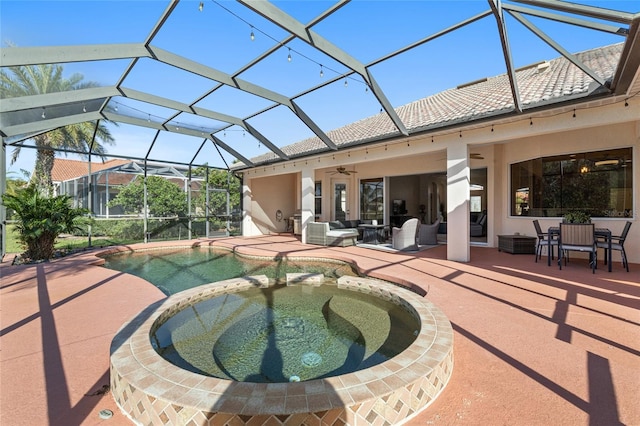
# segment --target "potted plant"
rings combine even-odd
[[[573,210],[575,211],[570,211],[564,214],[563,218],[563,222],[568,223],[590,223],[591,219],[590,215],[584,211],[578,210]]]

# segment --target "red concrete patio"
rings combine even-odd
[[[289,234],[258,237],[157,243],[151,245],[220,245],[250,254],[330,257],[355,262],[364,274],[424,289],[427,297],[447,315],[453,325],[455,366],[451,381],[437,400],[408,424],[415,425],[640,425],[640,264],[631,264],[628,274],[615,256],[613,272],[607,273],[601,262],[595,275],[584,260],[574,259],[561,271],[542,262],[534,263],[534,255],[510,255],[493,248],[471,247],[472,262],[465,264],[446,261],[446,246],[406,255],[356,247],[332,248],[304,245]],[[10,258],[1,264],[0,315],[0,425],[128,425],[132,423],[120,413],[109,393],[99,394],[109,382],[109,344],[122,324],[151,303],[165,297],[158,289],[141,279],[99,266],[96,250],[37,265],[10,266]],[[100,420],[99,412],[105,408],[114,411],[112,419]]]

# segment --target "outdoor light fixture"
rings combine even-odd
[[[255,33],[254,35],[253,27],[251,27],[251,31],[250,36],[251,41],[254,41],[255,39]]]
[[[321,78],[324,77],[323,67],[321,63],[320,65],[320,76]]]
[[[204,3],[202,2],[200,2],[198,8],[198,9],[201,13],[203,11]]]
[[[44,106],[42,109],[42,113],[41,115],[42,119],[45,119],[46,118],[46,114]]]
[[[581,167],[580,171],[581,173],[585,173],[589,172],[589,168],[585,165]]]
[[[289,63],[290,62],[292,61],[291,50],[289,47],[289,51],[287,59]]]
[[[87,111],[85,104],[83,104],[82,112],[83,111],[85,114]]]
[[[345,76],[344,87],[348,87],[348,81],[346,77]]]

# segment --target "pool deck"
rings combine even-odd
[[[584,260],[574,259],[561,271],[543,261],[535,264],[533,255],[512,255],[493,248],[471,247],[471,263],[446,261],[446,245],[406,255],[358,247],[325,247],[305,245],[289,234],[255,237],[156,243],[145,246],[220,245],[253,255],[329,257],[354,262],[367,275],[412,285],[427,292],[426,297],[445,313],[453,325],[455,366],[450,382],[436,401],[407,424],[411,425],[640,425],[640,264],[631,264],[628,274],[615,256],[611,274],[601,264],[594,275]],[[101,396],[100,390],[109,383],[109,348],[111,340],[122,324],[151,303],[165,298],[160,291],[140,278],[96,266],[96,249],[43,264],[10,266],[11,255],[0,264],[0,425],[131,425],[130,421],[119,412],[110,393]],[[114,412],[112,419],[102,420],[98,413],[107,408]]]

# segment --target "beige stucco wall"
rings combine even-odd
[[[360,179],[407,176],[406,200],[408,213],[417,217],[419,204],[423,204],[424,187],[428,184],[422,179],[408,176],[446,172],[447,147],[462,144],[468,145],[468,152],[480,153],[485,159],[469,159],[470,169],[486,168],[488,186],[485,200],[489,214],[487,226],[487,246],[497,247],[497,235],[516,233],[534,235],[532,217],[510,217],[510,164],[538,157],[628,147],[634,147],[633,162],[634,218],[594,218],[595,225],[609,228],[616,234],[620,233],[627,219],[633,222],[629,238],[625,244],[631,262],[640,263],[640,221],[638,221],[640,201],[640,119],[640,101],[629,99],[630,107],[621,107],[620,103],[578,111],[576,119],[572,117],[572,111],[566,111],[562,114],[549,112],[546,117],[536,118],[530,123],[528,118],[496,125],[495,130],[486,125],[464,131],[439,135],[432,140],[431,135],[415,136],[373,146],[356,148],[352,150],[321,154],[308,160],[308,164],[315,167],[315,180],[323,183],[323,209],[320,220],[330,220],[332,192],[332,183],[336,180],[345,180],[349,189],[350,218],[358,218],[358,184]],[[289,161],[283,167],[256,169],[248,173],[252,195],[252,208],[258,225],[249,232],[278,229],[273,223],[274,211],[279,208],[287,215],[300,208],[300,174],[296,174],[301,162]],[[348,176],[334,174],[337,165],[358,172]],[[557,224],[560,218],[539,218],[543,228]],[[385,194],[386,199],[400,198],[394,187],[394,195]],[[619,254],[614,252],[614,260],[619,260]],[[446,190],[443,196],[446,201]]]
[[[245,195],[245,205],[249,199],[250,220],[243,223],[243,234],[248,235],[262,235],[287,231],[287,219],[296,212],[296,190],[299,186],[298,173],[289,173],[257,179],[252,179],[244,183],[250,190],[250,194]],[[279,210],[283,213],[282,220],[278,221],[275,214]]]

